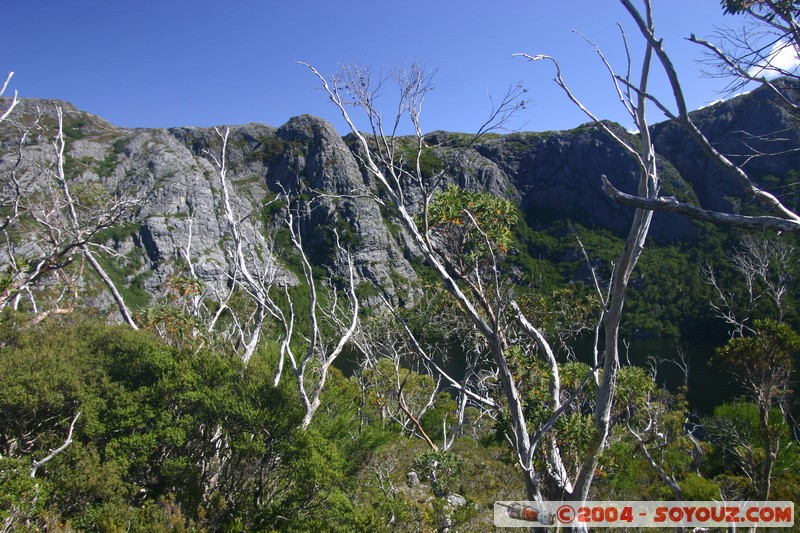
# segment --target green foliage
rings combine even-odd
[[[81,320],[46,320],[36,327],[25,326],[26,316],[7,312],[0,323],[0,432],[0,521],[17,512],[17,524],[30,523],[33,531],[60,523],[79,530],[182,531],[274,530],[279,531],[414,531],[439,528],[448,518],[458,530],[486,530],[492,500],[520,498],[524,490],[513,466],[515,459],[503,441],[458,437],[449,451],[433,452],[418,438],[401,436],[397,425],[382,423],[369,408],[382,384],[384,401],[392,401],[390,381],[375,375],[375,387],[364,397],[357,381],[332,368],[318,416],[305,432],[299,428],[303,413],[290,379],[277,389],[271,385],[276,354],[271,344],[254,356],[246,370],[239,360],[193,345],[187,350],[140,331]],[[741,446],[749,445],[758,467],[760,436],[756,405],[741,403],[721,406],[707,422],[709,460],[700,472],[691,465],[691,444],[681,439],[685,405],[663,396],[643,369],[625,367],[619,373],[618,403],[637,413],[657,400],[665,412],[659,423],[669,439],[659,458],[677,477],[687,498],[708,499],[721,490],[740,490],[743,497],[753,493],[749,484],[741,479]],[[669,498],[669,492],[618,426],[610,449],[603,454],[593,489],[593,498]],[[594,401],[591,383],[552,430],[568,469],[575,468],[594,437],[593,420],[585,409]],[[548,369],[517,347],[509,352],[533,424],[552,414],[539,408],[547,397]],[[774,408],[769,416],[782,442],[776,468],[775,495],[787,496],[800,479],[800,457],[779,411]],[[453,428],[455,401],[441,393],[421,421],[425,429],[438,443],[443,419]],[[411,373],[403,390],[410,407],[418,409],[434,389],[431,377]],[[65,441],[67,427],[77,411],[81,412],[72,445],[39,470],[34,480],[29,475],[32,458],[40,458]],[[589,371],[587,364],[573,362],[559,365],[564,394],[572,394]],[[457,491],[471,503],[455,509],[442,497]],[[195,290],[177,278],[173,282],[176,293],[187,295]],[[405,475],[416,470],[424,483],[409,487]],[[378,366],[386,376],[395,371],[388,361]],[[731,435],[742,437],[737,453]]]
[[[0,441],[4,453],[0,463],[0,498],[25,500],[31,489],[19,468],[64,442],[67,425],[76,411],[81,411],[74,443],[38,472],[40,509],[54,509],[60,517],[85,530],[124,528],[128,523],[132,530],[149,530],[156,523],[174,524],[166,530],[202,523],[215,530],[237,523],[248,529],[263,528],[288,512],[301,521],[312,514],[308,502],[321,501],[345,481],[346,459],[334,438],[321,435],[317,430],[302,431],[299,427],[303,414],[293,390],[271,386],[272,371],[259,355],[245,373],[239,360],[200,350],[185,351],[167,345],[145,333],[92,323],[46,322],[39,327],[18,333],[12,343],[0,349],[0,374],[5,385],[0,392]],[[367,437],[356,444],[340,435],[351,453],[376,444]],[[45,520],[37,508],[25,511],[29,520]],[[209,486],[211,475],[218,481]]]
[[[63,132],[64,136],[73,140],[83,139],[87,134],[82,129],[89,124],[86,120],[82,118],[67,120],[63,125]]]
[[[563,342],[578,336],[594,325],[600,310],[600,303],[597,297],[591,294],[584,294],[575,287],[566,287],[553,290],[525,291],[518,296],[517,301],[528,319],[542,330],[551,338],[557,338]]]
[[[648,401],[650,393],[657,387],[651,376],[644,368],[637,366],[627,366],[620,369],[617,375],[617,386],[616,395],[618,405],[624,408],[636,408],[641,406]]]
[[[76,202],[76,208],[80,216],[81,213],[87,211],[92,214],[98,210],[108,205],[111,200],[111,195],[107,188],[98,182],[83,182],[72,185],[72,195]]]
[[[152,271],[147,270],[137,273],[143,262],[142,256],[132,252],[129,257],[115,258],[99,254],[95,256],[107,274],[113,281],[129,308],[136,310],[146,307],[150,302],[151,294],[144,289],[144,283],[147,278],[152,275]],[[101,236],[115,239],[125,236],[130,227],[122,227]],[[99,235],[97,240],[101,240]]]
[[[765,443],[771,443],[770,448],[776,451],[772,473],[774,487],[779,490],[784,486],[796,486],[800,477],[800,455],[797,443],[779,408],[769,410],[766,431],[761,420],[761,409],[754,403],[743,401],[736,401],[717,406],[712,416],[703,421],[709,441],[715,445],[709,459],[709,474],[725,490],[728,497],[751,498],[759,496],[759,484],[763,478],[765,457]]]
[[[388,358],[380,358],[373,368],[368,368],[363,371],[363,378],[371,384],[369,395],[376,395],[376,401],[382,407],[389,407],[396,411],[399,398],[400,388],[402,384],[402,393],[408,408],[413,412],[418,412],[426,403],[436,386],[435,382],[431,376],[418,373],[406,368],[397,368],[392,360]]]
[[[609,448],[602,456],[597,478],[593,486],[595,490],[611,499],[625,500],[630,499],[648,499],[654,496],[653,492],[659,489],[661,484],[656,482],[654,474],[647,464],[640,460],[637,456],[635,445],[628,441],[620,440],[610,444]]]
[[[626,323],[630,324],[629,329],[652,336],[678,337],[691,328],[697,328],[699,322],[711,320],[708,302],[711,298],[710,287],[702,279],[699,265],[707,261],[695,249],[684,249],[674,246],[648,246],[642,256],[631,282],[631,288],[626,303]]]
[[[562,388],[572,391],[576,390],[582,382],[585,376],[591,371],[591,367],[587,363],[573,362],[567,362],[559,367]]]
[[[513,228],[514,238],[507,261],[512,273],[515,269],[522,272],[522,277],[517,283],[532,286],[545,291],[555,290],[564,286],[564,275],[559,269],[555,261],[544,256],[556,247],[556,239],[546,233],[535,230],[529,226],[525,217],[521,211],[517,214],[517,221]]]
[[[110,240],[115,242],[119,242],[130,237],[137,232],[139,228],[139,224],[135,223],[123,224],[113,226],[97,233],[95,237],[95,241],[100,242],[106,242]]]
[[[694,501],[711,501],[719,498],[720,492],[720,487],[715,483],[691,471],[679,484],[685,500]]]
[[[520,478],[512,465],[513,461],[506,447],[494,445],[486,446],[468,438],[457,438],[446,454],[456,458],[458,474],[456,483],[451,486],[450,493],[457,493],[465,497],[468,503],[462,507],[453,507],[442,497],[435,497],[430,479],[421,470],[435,462],[437,455],[422,440],[403,438],[396,435],[366,458],[350,492],[352,507],[341,506],[342,518],[327,522],[322,529],[341,531],[397,531],[410,532],[439,530],[449,515],[454,531],[486,531],[492,528],[491,504],[498,499],[512,499],[524,493]],[[410,471],[417,473],[421,483],[409,484],[407,476]]]
[[[769,408],[775,398],[785,397],[793,367],[793,361],[800,353],[800,335],[794,332],[790,326],[770,320],[755,320],[753,324],[753,332],[750,336],[733,338],[725,345],[717,350],[712,362],[729,373],[750,392],[756,402]]]
[[[444,427],[451,428],[455,426],[457,422],[455,414],[457,405],[449,393],[445,392],[440,392],[437,396],[432,406],[425,413],[420,420],[422,426],[428,436],[435,442],[440,442],[444,435]]]
[[[430,451],[421,454],[416,457],[412,463],[412,468],[426,478],[430,480],[433,491],[436,496],[440,497],[447,496],[459,481],[459,476],[462,466],[460,459],[454,453],[447,451]]]
[[[356,233],[351,223],[346,220],[343,216],[337,214],[333,216],[330,222],[318,228],[315,234],[315,254],[318,250],[325,253],[319,256],[323,260],[325,264],[331,265],[335,263],[339,253],[337,244],[346,250],[356,250],[360,243],[360,238]]]
[[[774,2],[767,2],[764,0],[721,0],[721,5],[725,14],[742,14],[747,10],[752,8],[761,15],[768,21],[771,22],[780,14],[784,14],[788,17],[795,18],[800,11],[800,3],[795,0],[778,0]]]
[[[724,250],[731,247],[733,240],[714,227],[702,229],[697,243],[664,244],[649,242],[632,276],[627,294],[621,333],[626,336],[726,336],[724,326],[714,315],[708,304],[712,297],[712,289],[702,278],[701,265],[711,265],[721,278],[721,282],[734,293],[748,290],[741,281],[731,274]],[[593,279],[577,239],[583,244],[590,263],[601,281],[607,280],[623,242],[621,237],[608,230],[586,227],[574,222],[561,220],[561,214],[530,210],[514,227],[515,239],[504,267],[507,276],[520,286],[537,294],[552,293],[568,288],[579,298],[592,299],[595,293]]]
[[[575,404],[576,409],[583,410],[595,400],[596,388],[591,385],[592,378],[582,390],[578,390],[580,386],[591,371],[591,367],[585,363],[571,361],[566,363],[559,365],[559,370],[561,382],[561,387],[565,394],[576,395]]]
[[[593,420],[591,416],[578,412],[569,412],[560,418],[556,423],[554,427],[556,442],[561,446],[562,452],[562,458],[569,464],[579,464],[582,459],[590,449],[592,443],[596,437],[596,432]]]
[[[721,0],[721,5],[725,14],[738,14],[742,12],[750,5],[756,2],[753,0]]]
[[[124,140],[119,140],[112,145],[112,150],[105,155],[104,159],[94,166],[97,173],[100,177],[110,177],[117,166],[117,156],[121,153],[124,148]],[[118,148],[118,143],[123,143],[121,148]]]
[[[708,421],[707,426],[712,429],[717,428],[719,424],[728,425],[750,442],[757,442],[758,436],[758,432],[759,418],[757,406],[748,402],[738,401],[720,405],[714,408],[713,419]]]
[[[21,526],[27,517],[42,515],[44,503],[47,499],[47,488],[43,487],[29,476],[30,462],[20,458],[0,457],[0,524],[8,524],[10,530],[15,526]]]
[[[536,356],[534,351],[527,351],[517,344],[507,350],[506,355],[509,366],[518,384],[520,395],[523,398],[530,424],[542,423],[549,419],[552,413],[549,407],[549,385],[553,378],[549,366]]]
[[[459,254],[468,258],[468,262],[486,258],[486,243],[487,239],[505,253],[511,244],[513,235],[512,228],[517,222],[518,212],[512,202],[490,194],[469,192],[456,186],[450,186],[447,190],[434,194],[428,212],[428,222],[432,228],[448,235],[457,248]]]
[[[416,171],[417,159],[419,159],[419,171],[423,179],[429,179],[444,169],[444,161],[435,155],[433,148],[424,145],[420,152],[416,139],[410,138],[400,138],[395,140],[402,159],[399,161],[403,167],[415,175]]]

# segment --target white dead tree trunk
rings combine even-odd
[[[475,348],[465,362],[464,376],[458,381],[438,363],[447,357],[443,345],[429,345],[419,338],[394,306],[384,297],[380,297],[389,313],[378,315],[369,324],[361,323],[355,341],[362,355],[359,371],[363,389],[371,388],[375,381],[364,376],[375,372],[383,358],[391,360],[396,385],[395,392],[401,389],[401,374],[407,377],[412,369],[419,374],[428,376],[435,385],[426,403],[413,413],[406,413],[406,419],[397,421],[406,429],[412,417],[419,420],[432,405],[443,386],[454,392],[458,406],[455,415],[457,423],[448,428],[446,416],[443,420],[443,450],[448,450],[463,429],[467,407],[475,407],[479,417],[487,416],[495,420],[501,407],[492,396],[492,385],[488,382],[496,382],[497,374],[479,366],[485,357],[481,350]],[[434,328],[440,331],[459,329],[450,316],[443,317],[444,313],[427,316],[427,329]],[[439,448],[423,436],[424,431],[411,431],[427,441],[435,449]],[[397,419],[385,406],[388,416]]]
[[[301,425],[304,429],[309,426],[320,404],[320,398],[325,385],[330,367],[339,356],[355,333],[357,328],[360,305],[356,292],[356,274],[352,256],[341,246],[338,234],[334,231],[338,256],[343,258],[347,266],[346,304],[341,303],[337,288],[332,281],[328,283],[327,304],[321,302],[318,284],[304,248],[299,223],[292,212],[289,198],[286,197],[288,216],[287,222],[291,235],[291,241],[300,258],[305,282],[310,292],[309,313],[310,330],[304,340],[306,347],[305,353],[299,357],[295,355],[293,347],[295,328],[294,306],[287,290],[286,295],[289,302],[289,313],[275,311],[275,316],[282,321],[284,328],[284,338],[281,350],[281,358],[286,357],[296,380],[299,393],[306,412]],[[330,324],[336,333],[334,339],[326,339],[321,322],[323,320]],[[274,381],[279,382],[281,367]]]
[[[32,493],[31,495],[11,506],[7,515],[0,526],[0,532],[4,533],[18,530],[18,522],[22,522],[26,517],[29,519],[38,502],[40,486],[38,482],[34,482]],[[37,471],[47,463],[63,452],[73,443],[75,426],[82,412],[78,411],[73,418],[68,428],[66,437],[63,443],[54,449],[50,449],[48,454],[40,459],[32,459],[31,468],[28,475],[31,479],[35,479]],[[23,505],[26,509],[22,509]]]
[[[0,115],[0,123],[1,123],[8,118],[18,103],[18,95],[16,91],[15,91],[14,95],[5,110],[2,111]],[[0,97],[3,97],[14,74],[14,72],[10,72],[7,76],[3,84],[0,88]]]
[[[751,326],[753,316],[757,309],[770,305],[777,316],[777,321],[781,322],[786,311],[786,296],[799,265],[794,248],[778,236],[764,235],[745,235],[742,239],[739,247],[728,255],[727,259],[733,270],[739,274],[747,287],[746,299],[738,298],[736,294],[718,280],[717,274],[711,266],[704,267],[702,271],[704,280],[713,288],[716,296],[710,303],[712,311],[730,327],[730,337],[741,337],[754,332]]]
[[[44,131],[39,119],[26,127],[21,127],[15,162],[7,169],[8,175],[3,181],[2,203],[7,213],[0,226],[4,239],[4,253],[10,278],[0,294],[0,309],[10,305],[16,307],[24,296],[29,298],[34,312],[39,312],[35,299],[35,289],[46,279],[56,277],[81,257],[88,262],[113,297],[123,319],[133,328],[137,326],[119,291],[98,260],[96,254],[100,252],[114,254],[111,250],[93,241],[99,232],[114,226],[134,209],[142,200],[103,190],[99,197],[90,198],[85,203],[80,195],[76,196],[65,171],[66,145],[63,130],[63,113],[60,107],[56,107],[57,129],[52,145],[52,156],[44,160],[31,149],[32,158],[28,159],[28,134],[31,129]],[[42,310],[49,314],[66,310],[57,308]],[[11,108],[3,114],[3,121],[9,116]]]
[[[189,316],[194,322],[194,327],[192,333],[193,338],[204,338],[196,349],[200,349],[209,341],[216,344],[229,345],[234,352],[239,347],[246,344],[242,340],[242,330],[236,327],[242,321],[231,318],[231,323],[222,328],[217,327],[221,318],[225,315],[233,312],[230,307],[230,303],[238,286],[235,281],[237,269],[235,261],[227,266],[227,282],[221,287],[213,283],[206,283],[199,277],[192,250],[194,231],[194,210],[190,209],[187,219],[187,238],[185,246],[180,249],[180,254],[183,259],[188,270],[188,281],[192,286],[187,293],[188,299],[181,302],[180,311]]]
[[[63,133],[63,112],[59,106],[57,110],[58,124],[58,133],[54,143],[56,155],[56,172],[55,179],[60,187],[65,200],[70,223],[77,242],[81,242],[80,249],[83,255],[100,278],[111,294],[124,321],[133,329],[139,329],[121,294],[114,283],[97,260],[90,247],[90,239],[80,237],[84,231],[81,227],[81,223],[76,209],[77,203],[72,196],[64,169],[64,152],[66,144]],[[112,212],[127,207],[123,204],[120,208],[112,207]]]
[[[697,126],[689,113],[678,74],[665,48],[662,40],[656,37],[654,25],[644,18],[630,0],[620,0],[629,13],[661,66],[668,80],[675,110],[671,109],[666,102],[645,88],[628,85],[629,89],[650,101],[669,118],[675,121],[697,144],[708,158],[722,168],[729,178],[764,208],[766,214],[752,216],[709,210],[697,205],[680,201],[675,198],[656,195],[650,197],[640,194],[632,195],[621,192],[607,181],[603,182],[604,191],[617,202],[632,207],[679,213],[700,220],[751,230],[765,229],[781,232],[800,234],[800,216],[784,204],[772,193],[756,185],[744,169],[714,147]],[[694,41],[711,49],[715,54],[713,47],[692,36]],[[795,108],[797,103],[786,101]],[[646,8],[649,12],[649,1]],[[625,83],[619,76],[620,82]]]
[[[274,306],[270,296],[270,291],[274,284],[277,270],[272,262],[269,246],[261,247],[251,242],[242,229],[240,217],[233,207],[231,199],[230,187],[227,177],[227,151],[230,129],[226,127],[222,130],[214,128],[221,142],[220,154],[218,156],[208,151],[206,152],[217,168],[217,174],[221,197],[220,202],[228,233],[231,238],[231,243],[227,248],[229,265],[228,280],[231,289],[228,297],[220,301],[219,313],[227,308],[227,300],[237,288],[247,293],[254,308],[248,316],[242,318],[236,313],[229,313],[241,347],[240,355],[245,365],[249,362],[258,347],[262,332],[262,327],[267,316],[269,307]],[[265,259],[268,263],[262,268],[258,267],[258,258],[261,253],[267,252]],[[220,315],[217,313],[208,326],[212,329]]]
[[[298,255],[303,271],[301,282],[309,288],[309,332],[298,332],[294,298],[286,282],[279,288],[279,268],[275,260],[271,242],[258,235],[249,235],[242,223],[245,217],[233,197],[228,175],[227,150],[230,134],[229,128],[215,129],[221,143],[219,154],[205,151],[216,167],[220,193],[219,206],[227,226],[226,232],[230,239],[227,247],[228,263],[227,289],[211,287],[210,291],[217,302],[217,309],[205,319],[205,328],[208,334],[216,334],[222,315],[229,315],[232,331],[222,334],[238,339],[237,346],[243,361],[248,364],[263,339],[263,328],[268,320],[273,320],[282,328],[279,359],[273,385],[279,385],[287,360],[295,377],[301,401],[306,411],[302,424],[304,428],[310,424],[319,406],[330,368],[343,351],[355,332],[360,306],[356,293],[356,272],[351,254],[342,247],[336,234],[337,256],[344,262],[347,272],[347,284],[343,291],[330,282],[322,289],[304,248],[299,219],[308,215],[293,208],[291,199],[286,191],[278,198],[286,204],[286,226],[290,234],[293,251]],[[244,316],[230,307],[229,302],[236,291],[241,291],[252,306]],[[182,253],[192,276],[196,276],[191,258],[191,237]],[[287,303],[279,306],[273,293],[280,289]],[[295,354],[298,345],[305,345],[305,352],[301,357]],[[328,330],[334,330],[334,338],[326,338]],[[196,309],[203,311],[203,305],[195,305]]]
[[[599,291],[599,296],[605,307],[601,318],[604,336],[603,365],[602,377],[598,381],[596,406],[594,416],[596,435],[577,475],[572,497],[577,500],[587,500],[600,456],[607,444],[612,424],[611,416],[619,366],[619,330],[628,284],[632,273],[644,248],[652,216],[652,211],[637,208],[622,251],[613,268],[608,294]],[[639,169],[638,195],[645,198],[656,198],[659,188],[655,152],[650,136],[646,113],[646,97],[654,46],[648,44],[643,59],[638,82],[631,81],[630,64],[625,77],[617,76],[598,48],[595,48],[611,75],[619,98],[633,119],[638,131],[640,147],[637,151],[632,143],[625,139],[587,109],[570,90],[562,76],[560,67],[555,59],[549,56],[520,54],[531,61],[550,60],[556,67],[556,82],[565,92],[570,100],[580,109],[630,156],[636,161]],[[649,0],[645,4],[647,27],[652,30],[653,23]]]
[[[487,376],[479,376],[468,364],[463,380],[457,381],[436,363],[427,346],[424,346],[388,301],[384,299],[384,303],[391,313],[375,315],[371,321],[360,323],[354,342],[361,353],[358,374],[364,395],[368,390],[378,397],[381,420],[390,419],[398,423],[402,431],[423,439],[435,452],[441,449],[433,441],[422,426],[420,420],[433,405],[446,384],[456,393],[458,406],[456,412],[457,424],[448,428],[446,416],[444,422],[442,450],[449,450],[464,422],[464,413],[467,406],[475,406],[481,413],[485,413],[487,408],[496,409],[498,404],[485,393],[486,388],[479,383]],[[410,403],[406,394],[408,381],[415,388]],[[442,347],[429,347],[440,353]]]
[[[421,168],[421,161],[426,147],[419,120],[422,104],[430,88],[430,78],[417,66],[395,75],[400,87],[401,98],[396,113],[387,129],[376,106],[376,87],[371,85],[368,70],[348,69],[342,76],[327,79],[311,65],[303,64],[315,74],[349,126],[359,146],[357,154],[363,167],[376,181],[397,211],[401,223],[409,233],[413,243],[422,254],[445,288],[454,298],[469,322],[485,341],[500,380],[512,429],[510,439],[523,474],[529,499],[542,500],[542,474],[536,471],[534,464],[535,449],[546,432],[540,432],[532,439],[523,402],[507,357],[508,346],[505,312],[507,305],[499,291],[500,281],[496,262],[492,258],[488,278],[477,280],[457,271],[431,238],[427,215],[432,193],[442,176],[426,177]],[[477,134],[503,125],[518,106],[517,93],[511,90]],[[407,113],[414,127],[416,143],[414,155],[407,159],[403,157],[402,143],[396,136],[397,127]],[[548,454],[548,472],[555,477],[563,490],[571,492],[572,486],[566,477],[558,446]],[[421,224],[417,223],[406,199],[408,186],[415,186],[425,195],[422,203]],[[372,131],[369,137],[360,131],[347,110],[351,104],[364,110]],[[535,339],[545,353],[551,353],[545,337],[531,326]],[[557,417],[561,412],[556,405],[551,406]],[[546,358],[552,370],[553,359]]]
[[[557,69],[556,82],[566,93],[571,101],[638,162],[640,173],[637,193],[633,195],[618,191],[605,176],[601,176],[604,191],[612,198],[625,205],[635,207],[634,219],[620,257],[615,264],[608,293],[604,294],[595,283],[604,306],[602,321],[604,336],[604,361],[602,379],[598,384],[595,423],[597,435],[577,477],[573,497],[582,500],[587,498],[600,455],[605,447],[613,421],[611,417],[617,372],[619,367],[618,334],[628,283],[645,243],[653,209],[686,214],[695,218],[750,229],[769,229],[800,233],[800,217],[782,204],[774,195],[756,186],[742,169],[713,147],[690,117],[676,72],[661,40],[656,37],[650,0],[644,0],[642,10],[637,9],[630,0],[621,0],[646,42],[640,77],[638,81],[631,80],[630,67],[626,75],[617,75],[597,48],[614,81],[618,96],[630,113],[638,130],[640,149],[636,148],[586,109],[570,90],[562,78],[560,68],[552,57],[522,55],[531,60],[552,60]],[[695,205],[680,202],[673,198],[659,196],[658,175],[654,150],[644,110],[648,101],[680,125],[699,145],[708,157],[719,164],[745,191],[760,202],[772,214],[752,217],[729,213],[712,212]],[[647,88],[652,62],[660,64],[668,80],[677,110],[673,112]],[[638,441],[651,464],[676,495],[681,494],[678,485],[653,459],[638,432],[629,427],[629,431]]]
[[[38,469],[61,453],[72,444],[75,425],[82,412],[78,411],[72,420],[69,426],[67,436],[64,442],[58,447],[50,451],[50,453],[41,459],[37,460],[33,460],[32,466],[29,475],[30,478],[35,478]]]

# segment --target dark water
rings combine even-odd
[[[685,339],[679,340],[666,338],[634,338],[620,348],[621,363],[646,367],[650,357],[668,361],[677,360],[677,349],[679,345],[688,357],[690,367],[688,397],[690,410],[700,415],[711,414],[715,406],[741,395],[742,391],[727,375],[710,365],[709,361],[717,347],[723,345],[727,339]],[[659,364],[656,376],[657,383],[673,391],[683,384],[683,371],[677,366],[668,362],[663,362]],[[449,351],[448,360],[440,364],[457,380],[464,376],[465,354],[453,346]],[[572,347],[578,359],[583,362],[591,363],[593,338],[583,338],[573,343]],[[357,367],[357,353],[343,353],[335,365],[347,375],[351,375]],[[564,357],[559,357],[559,361],[565,361]]]
[[[723,345],[727,339],[708,339],[634,338],[620,346],[621,365],[629,364],[647,367],[649,357],[663,361],[657,367],[656,380],[658,384],[672,391],[676,391],[684,382],[684,373],[678,366],[668,361],[681,361],[678,357],[678,346],[686,354],[689,365],[688,398],[690,410],[699,414],[711,414],[715,406],[742,394],[741,389],[721,370],[710,365],[709,361],[714,354],[716,348]],[[592,346],[592,339],[581,339],[573,345],[579,360],[591,362]]]

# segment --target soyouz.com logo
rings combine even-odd
[[[494,525],[499,527],[566,526],[584,525],[588,527],[671,527],[703,528],[735,526],[740,527],[791,527],[794,523],[794,503],[790,501],[741,501],[729,502],[707,501],[601,501],[567,502],[499,501],[494,503]]]

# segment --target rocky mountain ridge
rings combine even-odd
[[[148,294],[160,294],[171,276],[184,270],[189,255],[201,280],[214,283],[225,279],[227,264],[221,244],[225,238],[226,223],[219,208],[219,182],[211,154],[218,154],[221,145],[217,133],[211,128],[124,129],[61,101],[22,100],[9,123],[0,127],[0,173],[9,173],[19,132],[14,123],[23,127],[43,112],[41,122],[52,126],[54,105],[63,107],[70,170],[75,180],[100,183],[110,190],[146,191],[146,201],[109,242],[127,261],[122,274]],[[342,265],[334,247],[332,227],[352,250],[360,279],[386,289],[390,298],[401,299],[405,285],[416,277],[413,255],[403,243],[406,236],[369,194],[379,192],[370,177],[362,172],[347,142],[325,120],[307,115],[293,118],[279,128],[254,123],[231,127],[227,153],[228,175],[246,236],[267,250],[282,228],[273,199],[283,192],[301,202],[310,215],[300,229],[311,258],[319,267],[341,273]],[[631,211],[612,202],[600,191],[600,174],[604,174],[621,190],[633,192],[636,166],[596,125],[588,124],[565,132],[488,134],[466,149],[468,135],[435,131],[426,137],[431,165],[448,165],[447,182],[474,191],[484,191],[514,200],[536,226],[567,219],[621,233],[626,230]],[[765,90],[759,90],[695,112],[699,127],[728,154],[736,154],[765,186],[786,187],[800,168],[800,154],[790,148],[800,144],[800,131],[795,120]],[[697,199],[704,205],[716,209],[750,209],[737,201],[737,195],[676,125],[664,123],[652,127],[661,162],[662,191],[680,198]],[[689,242],[697,237],[697,228],[685,218],[657,213],[651,234],[658,243]],[[47,157],[49,138],[29,138],[26,155],[31,161]],[[283,283],[294,284],[297,276],[285,265],[280,274]],[[757,157],[757,152],[782,152],[778,157]],[[260,257],[267,264],[273,257]]]

